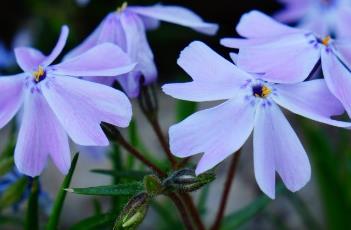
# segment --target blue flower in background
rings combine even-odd
[[[14,65],[15,61],[13,54],[10,50],[6,48],[4,44],[1,41],[0,43],[0,67],[1,69],[10,67],[10,66]]]
[[[10,172],[0,178],[0,196],[12,185],[24,177],[26,176],[22,174],[14,167]],[[50,197],[46,192],[42,190],[40,183],[39,184],[39,202],[40,208],[45,212],[43,213],[49,214],[52,206],[52,201]],[[17,212],[22,204],[29,198],[31,189],[31,184],[32,183],[28,183],[21,197],[17,202],[12,205],[13,212]],[[32,178],[29,177],[30,182],[31,182]]]

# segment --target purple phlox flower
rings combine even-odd
[[[241,148],[253,130],[254,160],[254,167],[256,180],[262,191],[272,198],[275,198],[275,172],[278,173],[289,190],[296,191],[303,187],[309,180],[311,172],[309,161],[305,151],[297,136],[282,112],[278,105],[294,113],[323,123],[341,127],[350,127],[351,123],[330,119],[332,115],[342,114],[344,110],[343,106],[329,91],[323,79],[319,79],[295,84],[277,84],[260,79],[258,75],[249,74],[216,53],[202,42],[193,42],[181,52],[178,63],[192,78],[193,82],[168,84],[163,86],[163,91],[167,94],[179,99],[201,102],[206,101],[226,100],[225,102],[215,107],[197,112],[169,129],[171,151],[175,156],[184,158],[200,153],[204,153],[196,169],[196,173],[200,174],[210,169]]]
[[[121,92],[110,87],[76,78],[90,76],[114,76],[131,71],[134,67],[127,55],[118,47],[110,43],[104,43],[89,50],[76,57],[58,64],[50,65],[61,52],[68,36],[68,27],[63,25],[61,34],[55,47],[49,55],[45,56],[39,51],[33,48],[25,47],[15,48],[15,55],[18,64],[24,72],[16,75],[0,77],[0,89],[3,94],[0,100],[0,129],[6,125],[23,105],[23,114],[14,155],[16,166],[21,173],[34,177],[40,174],[45,166],[49,156],[62,173],[67,173],[70,165],[70,151],[68,141],[68,135],[76,144],[91,146],[105,146],[109,143],[99,124],[104,121],[120,127],[128,126],[132,114],[130,100]]]
[[[14,65],[15,64],[15,60],[12,52],[8,49],[6,47],[1,41],[0,44],[0,67],[1,69],[10,67]]]
[[[316,33],[320,36],[326,36],[329,34],[335,34],[336,37],[341,38],[351,38],[351,31],[349,27],[349,23],[351,20],[351,2],[348,0],[278,0],[282,3],[285,4],[285,8],[274,16],[279,20],[288,23],[294,22],[298,22],[298,26],[312,31]]]
[[[12,170],[0,178],[0,196],[12,185],[25,176],[22,174],[14,167]],[[40,181],[39,184],[39,204],[42,210],[47,214],[49,215],[52,204],[52,200],[48,194],[44,191],[43,190]],[[13,212],[17,212],[22,204],[28,199],[31,191],[31,184],[29,183],[25,189],[22,195],[18,201],[12,205]]]
[[[351,41],[334,40],[329,36],[323,37],[319,37],[312,33],[305,30],[297,29],[278,23],[268,16],[258,11],[251,11],[242,17],[236,29],[239,34],[246,39],[225,38],[220,41],[225,46],[239,49],[238,63],[241,67],[249,72],[256,73],[262,73],[261,78],[265,80],[280,83],[296,83],[305,80],[311,73],[317,65],[321,62],[322,71],[328,87],[332,94],[339,99],[345,108],[349,116],[351,116],[351,74],[350,70],[351,62]]]
[[[107,15],[97,28],[86,40],[67,55],[66,58],[71,58],[102,42],[111,42],[116,44],[121,47],[124,51],[128,53],[132,60],[138,63],[136,69],[132,72],[123,76],[119,76],[117,79],[120,84],[129,97],[133,98],[139,95],[141,76],[144,78],[144,84],[148,84],[154,81],[157,77],[157,70],[154,61],[154,57],[146,37],[145,29],[155,29],[160,25],[159,20],[177,24],[194,29],[199,32],[212,35],[216,33],[218,26],[215,24],[205,22],[198,16],[191,11],[185,8],[177,6],[164,6],[160,4],[146,7],[138,6],[128,6],[125,2],[118,10]],[[107,81],[98,83],[112,84],[111,78]]]

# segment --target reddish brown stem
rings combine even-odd
[[[227,176],[225,183],[224,188],[221,199],[219,208],[214,222],[211,228],[211,230],[219,230],[224,214],[226,208],[227,202],[230,192],[234,179],[237,165],[240,155],[241,151],[239,149],[234,155],[231,160]]]
[[[189,220],[189,215],[187,212],[186,207],[185,207],[183,202],[179,197],[178,195],[174,193],[171,193],[168,195],[173,202],[177,208],[183,221],[185,226],[187,230],[194,230],[194,228],[190,219]]]
[[[185,193],[181,195],[181,196],[184,201],[184,202],[188,208],[189,213],[191,216],[198,230],[205,230],[205,227],[202,221],[198,211],[197,210],[194,203],[192,198],[189,194]]]
[[[173,155],[172,154],[169,148],[169,144],[161,129],[160,125],[157,119],[149,119],[150,121],[150,123],[155,132],[158,139],[160,143],[162,148],[166,154],[167,157],[171,163],[172,167],[175,168],[177,164],[177,162]]]
[[[114,137],[116,142],[118,143],[130,153],[156,173],[161,177],[165,177],[166,175],[167,174],[160,169],[160,168],[150,161],[144,157],[142,153],[141,153],[135,148],[127,142],[124,138],[114,126],[104,123],[103,122],[102,126],[105,130],[106,131],[107,131]]]

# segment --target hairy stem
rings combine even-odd
[[[217,230],[220,228],[221,222],[223,218],[227,203],[227,202],[229,195],[234,179],[237,165],[240,155],[241,151],[239,149],[232,157],[229,168],[222,195],[219,208],[214,222],[211,228],[211,230]]]

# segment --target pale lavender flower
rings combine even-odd
[[[289,190],[296,191],[303,187],[309,180],[311,172],[309,161],[303,146],[279,107],[279,105],[295,113],[319,122],[340,127],[350,127],[351,123],[333,120],[329,116],[342,114],[344,109],[341,103],[329,92],[324,80],[320,79],[296,84],[277,84],[260,79],[260,75],[253,75],[243,71],[233,64],[220,56],[203,43],[199,42],[193,42],[181,52],[178,64],[192,77],[193,81],[188,83],[168,84],[162,87],[165,93],[179,99],[194,101],[207,101],[226,100],[225,102],[215,107],[197,112],[178,124],[172,126],[169,131],[170,147],[173,154],[179,157],[188,157],[200,153],[204,153],[196,169],[197,174],[207,171],[241,148],[253,130],[254,160],[254,167],[256,180],[262,191],[272,198],[275,198],[275,174],[278,173]]]
[[[125,2],[118,10],[107,15],[106,17],[97,28],[85,41],[66,56],[66,58],[71,58],[102,42],[111,42],[116,44],[121,47],[124,51],[128,53],[133,61],[138,62],[135,71],[117,78],[122,87],[129,97],[135,97],[139,95],[139,90],[142,75],[144,79],[144,84],[148,84],[154,81],[157,77],[157,70],[154,61],[154,57],[146,37],[145,29],[154,29],[158,27],[160,20],[184,26],[206,34],[215,34],[218,28],[217,24],[206,23],[198,16],[191,11],[185,8],[177,6],[169,6],[157,5],[144,7],[140,6],[128,6]],[[99,81],[99,83],[111,84],[113,80],[109,79],[103,82]]]
[[[34,177],[40,174],[44,168],[49,156],[62,173],[67,173],[70,163],[70,153],[68,141],[68,136],[76,143],[81,145],[102,146],[108,145],[108,140],[100,126],[100,122],[104,121],[122,127],[128,126],[131,118],[131,105],[127,97],[121,92],[107,86],[79,79],[74,77],[97,76],[115,76],[132,70],[136,64],[131,64],[127,55],[118,47],[108,42],[95,47],[76,57],[58,64],[50,65],[61,52],[66,42],[68,34],[68,27],[64,26],[56,46],[48,56],[44,56],[40,51],[27,47],[15,48],[15,55],[18,64],[24,72],[16,75],[0,77],[0,87],[2,94],[0,101],[0,128],[4,127],[24,104],[22,120],[15,150],[15,162],[18,169],[21,173]]]
[[[351,2],[348,0],[278,0],[285,5],[285,9],[274,16],[281,21],[286,23],[297,22],[299,27],[308,29],[314,32],[320,36],[326,36],[330,34],[335,34],[336,37],[341,38],[351,38],[350,22],[351,20]]]
[[[238,62],[242,68],[253,73],[262,73],[262,79],[279,83],[296,83],[305,80],[318,65],[320,60],[322,66],[323,74],[329,89],[341,102],[351,118],[351,74],[350,70],[351,64],[351,41],[346,41],[334,40],[329,36],[324,37],[319,37],[311,32],[286,26],[275,21],[267,15],[256,11],[253,11],[243,15],[236,29],[238,33],[247,39],[226,38],[221,40],[222,44],[228,47],[235,48],[239,48]]]

